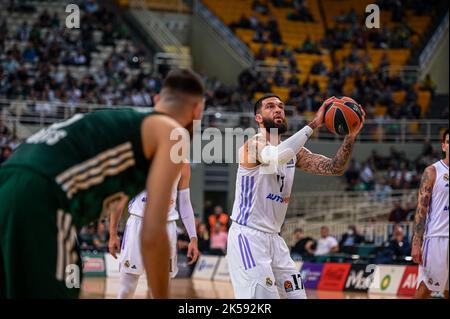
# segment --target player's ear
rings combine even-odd
[[[193,109],[193,119],[196,120],[201,120],[203,114],[204,104],[204,99],[202,99],[202,100],[196,103]]]
[[[160,94],[156,94],[154,97],[154,104],[160,103],[158,102],[162,99],[161,98]]]
[[[263,122],[263,119],[261,114],[259,113],[258,112],[255,116],[255,121],[259,124]]]

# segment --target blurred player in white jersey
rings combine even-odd
[[[249,139],[240,150],[240,163],[237,174],[235,198],[228,240],[227,256],[230,274],[236,298],[284,298],[295,299],[306,298],[303,282],[298,269],[290,256],[289,249],[279,233],[281,226],[284,221],[293,183],[295,168],[297,167],[308,173],[322,175],[342,175],[350,159],[356,136],[363,125],[364,115],[360,127],[353,135],[347,135],[334,158],[328,158],[322,155],[312,153],[303,146],[312,134],[313,130],[322,126],[325,108],[331,99],[327,100],[318,111],[313,121],[282,143],[279,136],[288,130],[285,117],[284,104],[277,95],[265,95],[257,101],[254,108],[255,118],[261,132]],[[271,135],[272,129],[277,129]]]
[[[119,299],[132,298],[136,290],[139,278],[145,271],[142,260],[141,254],[140,235],[142,227],[144,210],[147,200],[147,192],[143,191],[130,201],[128,206],[129,216],[122,240],[120,260],[120,287],[118,295]],[[178,272],[177,261],[177,228],[176,221],[180,217],[176,208],[176,202],[178,196],[179,209],[181,218],[190,238],[190,242],[188,246],[188,252],[189,264],[195,263],[199,255],[194,214],[190,200],[190,192],[189,188],[190,174],[190,167],[188,163],[184,163],[181,172],[172,189],[171,200],[168,216],[167,229],[170,245],[170,277],[174,278]],[[110,222],[110,231],[109,250],[112,256],[116,258],[116,254],[120,245],[120,241],[117,235],[117,225],[123,210],[119,207],[111,213]]]
[[[444,293],[445,298],[448,299],[449,283],[449,165],[449,131],[448,129],[443,133],[442,144],[442,149],[445,154],[445,159],[439,161],[427,167],[424,172],[421,180],[418,198],[418,205],[415,216],[415,221],[412,253],[413,261],[419,264],[419,274],[415,298],[420,299],[430,298],[431,292]]]

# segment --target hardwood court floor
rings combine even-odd
[[[232,286],[230,282],[217,282],[201,280],[183,279],[174,279],[171,283],[171,298],[180,299],[190,298],[193,299],[233,299],[234,297]],[[82,289],[81,298],[98,299],[112,299],[116,298],[119,288],[119,278],[94,278],[84,278]],[[364,293],[344,292],[339,292],[312,290],[307,290],[307,295],[309,299],[395,299],[402,298],[397,296],[377,295]],[[136,291],[135,298],[146,298],[146,283],[145,278],[141,278]]]

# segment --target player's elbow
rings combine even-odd
[[[338,167],[333,170],[333,175],[336,176],[343,176],[345,172],[345,169],[343,168],[338,168]]]

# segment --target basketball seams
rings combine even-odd
[[[356,114],[360,121],[362,121],[362,115],[358,114],[354,109],[346,105],[345,104],[344,102],[344,104],[345,106],[349,108],[352,112]],[[358,105],[356,106],[361,107],[357,104],[354,105]]]

